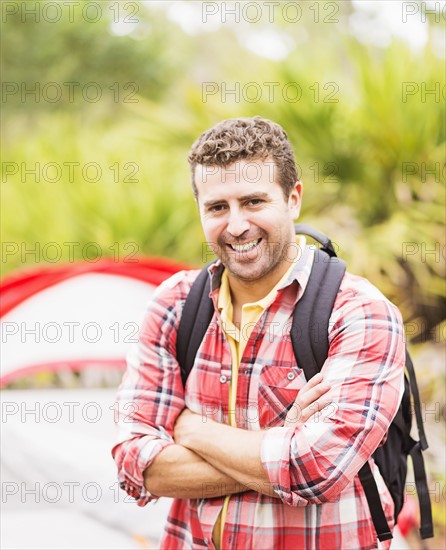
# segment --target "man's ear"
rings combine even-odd
[[[302,199],[303,191],[303,187],[302,183],[299,179],[295,184],[290,193],[288,199],[288,206],[293,217],[293,219],[299,218]]]

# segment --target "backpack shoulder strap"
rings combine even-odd
[[[176,350],[177,360],[180,366],[182,381],[184,387],[195,360],[196,354],[198,350],[213,316],[214,310],[213,301],[209,298],[210,288],[210,280],[208,270],[208,265],[201,270],[201,271],[192,286],[184,305],[177,334]]]
[[[321,249],[325,252],[331,257],[336,257],[336,253],[334,249],[333,245],[329,237],[320,231],[307,224],[295,224],[295,234],[304,234],[311,237],[322,245]]]
[[[310,277],[303,295],[296,306],[290,335],[297,364],[303,369],[307,381],[320,371],[328,355],[329,345],[328,338],[329,320],[340,285],[345,273],[345,263],[334,255],[330,257],[329,253],[322,250],[316,250]],[[366,462],[358,473],[368,502],[374,526],[380,541],[391,539],[392,535],[383,510],[378,489],[368,462]],[[316,238],[312,233],[312,238]]]
[[[409,377],[410,389],[413,397],[415,414],[419,438],[420,446],[422,451],[426,450],[428,447],[427,439],[425,434],[422,417],[421,408],[421,404],[419,392],[415,374],[414,366],[411,358],[406,347],[406,367]]]
[[[433,528],[432,513],[430,497],[422,452],[428,448],[428,445],[424,429],[422,417],[420,397],[413,363],[411,358],[406,348],[406,367],[409,377],[410,388],[413,399],[414,408],[419,438],[418,442],[410,438],[411,446],[410,454],[412,459],[416,488],[419,501],[420,515],[420,535],[422,539],[434,537]]]
[[[320,371],[328,355],[329,346],[328,337],[329,320],[338,291],[346,269],[345,262],[334,256],[330,257],[327,253],[316,249],[311,273],[305,290],[295,309],[290,335],[297,363],[304,371],[307,381]]]

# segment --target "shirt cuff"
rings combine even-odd
[[[135,456],[132,451],[129,456],[124,459],[119,477],[119,486],[125,491],[135,500],[138,506],[144,506],[150,501],[160,498],[156,495],[154,495],[147,490],[144,484],[144,471],[148,468],[159,453],[165,448],[174,444],[173,440],[157,439],[150,438],[144,443],[143,439],[138,442],[139,449],[136,449],[137,456],[135,461],[131,458]],[[126,465],[127,460],[131,468],[130,472]]]
[[[286,503],[292,504],[291,500],[290,487],[291,483],[290,476],[290,447],[292,438],[294,434],[294,428],[282,427],[275,427],[266,430],[262,438],[260,454],[263,467],[276,494]]]

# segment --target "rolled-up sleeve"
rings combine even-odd
[[[115,418],[118,437],[112,452],[118,471],[118,480],[121,488],[134,498],[139,506],[143,506],[156,497],[148,492],[144,485],[144,472],[163,449],[173,443],[173,428],[177,417],[184,407],[184,394],[179,367],[175,357],[176,335],[183,300],[184,272],[180,272],[161,285],[155,293],[147,309],[141,328],[138,341],[128,355],[127,368],[118,391],[115,407]]]
[[[350,483],[383,440],[400,404],[404,382],[405,351],[403,325],[398,309],[384,298],[364,300],[353,293],[346,292],[334,310],[330,322],[329,340],[330,344],[329,355],[322,369],[323,378],[331,385],[329,394],[333,402],[321,412],[313,415],[308,421],[293,428],[277,427],[265,431],[261,447],[261,460],[268,477],[276,492],[283,502],[291,506],[304,506],[310,504],[318,504],[337,500],[342,490]]]

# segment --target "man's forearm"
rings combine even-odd
[[[274,491],[263,467],[260,457],[260,449],[263,432],[244,430],[215,422],[208,421],[196,423],[195,427],[181,443],[198,454],[207,462],[230,477],[236,480],[250,489],[272,497],[279,498]]]
[[[207,462],[231,478],[251,489],[275,498],[281,498],[274,490],[263,466],[261,458],[261,444],[264,435],[263,431],[246,430],[219,423],[186,409],[177,418],[175,426],[175,441],[199,455]],[[323,381],[321,374],[317,374],[300,390],[299,395],[286,417],[284,429],[294,429],[297,425],[305,422],[318,411],[322,409],[332,401],[327,393],[331,387]]]
[[[249,490],[245,486],[211,465],[196,453],[180,445],[174,444],[163,449],[144,473],[145,488],[154,495],[177,498],[211,498],[241,492]]]

